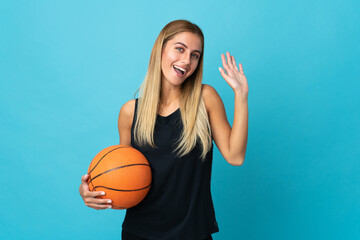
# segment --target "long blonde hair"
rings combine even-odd
[[[211,130],[205,105],[201,97],[203,68],[204,37],[201,30],[197,25],[185,20],[177,20],[169,23],[162,29],[154,44],[151,54],[147,73],[143,82],[139,89],[139,94],[137,110],[137,115],[135,120],[134,137],[136,142],[140,145],[148,144],[154,148],[156,148],[153,135],[160,101],[161,85],[162,72],[161,68],[162,52],[164,45],[177,34],[183,32],[190,32],[198,35],[202,42],[202,49],[197,68],[184,82],[181,87],[180,96],[180,109],[183,126],[183,130],[180,138],[174,151],[179,151],[177,156],[181,157],[189,153],[196,145],[197,141],[200,141],[202,148],[201,158],[204,159],[212,144]]]

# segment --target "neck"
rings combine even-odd
[[[180,86],[174,86],[168,83],[163,83],[165,82],[164,80],[161,88],[160,103],[159,101],[160,106],[166,106],[179,105],[180,91]]]

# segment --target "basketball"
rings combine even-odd
[[[106,148],[99,152],[94,158],[90,164],[88,171],[89,177],[88,182],[90,191],[103,191],[107,194],[104,196],[100,196],[97,198],[112,199],[112,209],[125,209],[133,207],[142,201],[145,197],[150,189],[152,176],[149,163],[145,157],[141,152],[130,146],[124,145],[115,145]]]

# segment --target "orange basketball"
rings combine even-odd
[[[104,191],[106,195],[97,198],[111,199],[113,208],[116,209],[126,209],[134,206],[141,202],[145,197],[150,189],[152,176],[150,166],[147,160],[141,152],[127,145],[116,145],[105,148],[95,156],[90,165],[88,171],[89,177],[88,182],[90,191]]]

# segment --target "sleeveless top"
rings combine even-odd
[[[210,187],[213,150],[213,144],[204,161],[201,160],[201,146],[199,143],[186,155],[180,158],[172,151],[175,149],[175,143],[180,137],[183,128],[180,109],[165,117],[157,115],[154,133],[155,149],[147,145],[142,147],[136,144],[134,140],[134,129],[137,112],[137,107],[138,99],[136,99],[134,116],[131,131],[131,146],[143,153],[149,162],[152,173],[152,181],[150,189],[147,195],[142,202],[135,206],[126,210],[126,215],[122,226],[124,231],[137,236],[150,240],[196,240],[203,239],[211,234],[219,231],[214,210]]]

